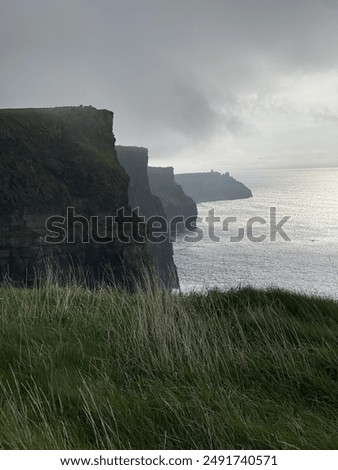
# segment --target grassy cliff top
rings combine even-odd
[[[338,305],[334,301],[303,296],[280,291],[263,292],[248,289],[224,293],[212,290],[208,294],[174,295],[152,290],[129,293],[115,289],[103,289],[95,292],[75,286],[60,289],[55,284],[36,289],[15,289],[9,286],[1,288],[0,367],[1,382],[0,447],[4,449],[238,449],[337,449],[338,383],[337,353],[338,321]]]

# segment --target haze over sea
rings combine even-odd
[[[184,241],[181,235],[174,244],[175,260],[177,265],[182,292],[215,287],[226,290],[240,286],[250,285],[258,288],[277,287],[294,291],[338,298],[338,168],[328,169],[257,170],[237,172],[232,175],[252,189],[254,197],[246,200],[222,201],[198,204],[199,217],[203,217],[203,221],[197,225],[205,232],[203,240],[193,243]],[[265,218],[268,223],[264,226],[255,223],[254,236],[265,234],[267,239],[261,242],[252,242],[246,236],[241,242],[230,242],[229,237],[236,235],[240,227],[245,228],[248,220],[256,216]],[[205,219],[212,207],[221,220],[227,217],[237,217],[237,223],[230,224],[228,233],[222,231],[222,223],[215,223],[215,233],[220,236],[220,242],[213,242],[208,236],[208,227]],[[270,207],[277,207],[277,222],[286,215],[291,217],[283,227],[291,241],[285,241],[277,233],[277,241],[271,241],[269,234]]]

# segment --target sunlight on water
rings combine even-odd
[[[198,290],[211,287],[226,289],[247,285],[258,287],[266,287],[277,286],[282,288],[338,298],[338,169],[311,169],[307,170],[274,170],[254,171],[233,175],[253,189],[254,198],[248,200],[226,201],[198,204],[199,215],[204,220],[198,226],[205,231],[203,240],[195,243],[184,242],[181,236],[174,245],[175,258],[183,291]],[[247,220],[254,216],[262,217],[268,221],[265,227],[256,224],[254,235],[266,234],[267,240],[258,243],[250,241],[246,236],[241,242],[230,242],[228,233],[222,232],[222,223],[215,224],[215,233],[222,239],[218,244],[210,240],[205,218],[212,207],[221,220],[227,217],[237,217],[237,223],[229,225],[230,235],[235,235],[239,227],[246,227]],[[277,241],[270,241],[269,233],[270,207],[277,207],[277,223],[283,216],[291,216],[283,228],[292,241],[285,241],[277,234]]]

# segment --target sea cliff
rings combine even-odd
[[[0,278],[8,276],[17,281],[30,283],[51,262],[59,267],[63,273],[69,268],[77,267],[99,281],[109,272],[118,280],[127,279],[140,274],[142,264],[148,262],[144,245],[133,242],[121,243],[113,229],[103,243],[82,243],[81,228],[77,227],[75,239],[71,244],[60,239],[55,243],[46,242],[46,220],[52,216],[65,217],[67,208],[73,207],[77,214],[87,219],[93,216],[114,216],[119,208],[124,207],[128,212],[128,175],[118,162],[114,145],[115,139],[112,131],[113,123],[113,113],[106,110],[97,110],[91,107],[65,107],[46,109],[16,109],[0,111]],[[130,235],[135,227],[132,223]]]
[[[147,221],[155,216],[166,218],[162,204],[159,198],[153,194],[150,189],[148,175],[148,149],[140,147],[128,146],[116,146],[117,156],[119,161],[130,177],[129,186],[129,204],[132,210],[138,209],[140,216],[144,216]],[[151,258],[154,264],[160,280],[166,287],[178,288],[178,278],[175,264],[173,258],[173,249],[172,244],[169,240],[169,234],[167,230],[165,241],[158,243],[147,242],[147,252]]]
[[[178,216],[182,216],[185,221],[189,219],[189,225],[191,228],[193,222],[197,219],[197,209],[196,204],[192,198],[187,195],[179,184],[175,180],[173,167],[149,167],[148,170],[149,181],[151,190],[161,200],[166,216],[169,221]]]

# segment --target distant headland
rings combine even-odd
[[[175,175],[175,181],[182,186],[184,192],[189,196],[197,203],[204,202],[208,202],[220,200],[228,200],[243,199],[253,197],[252,191],[242,183],[231,177],[229,173],[222,174],[219,172],[211,170],[213,171],[202,173],[188,173]]]

